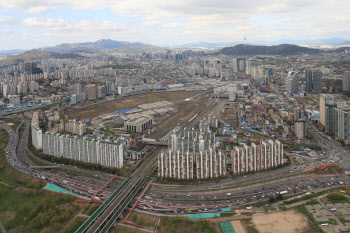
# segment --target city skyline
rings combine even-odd
[[[160,46],[173,46],[204,41],[212,43],[222,42],[226,43],[241,42],[247,36],[247,42],[262,41],[275,41],[287,39],[300,40],[312,40],[337,37],[350,38],[349,17],[346,11],[350,4],[346,1],[329,2],[323,1],[287,1],[281,2],[274,0],[266,2],[259,2],[250,0],[243,3],[236,1],[224,2],[212,2],[178,1],[174,3],[166,3],[159,1],[120,1],[116,2],[102,1],[87,1],[83,3],[76,1],[49,1],[51,2],[14,0],[15,1],[0,1],[0,30],[4,36],[0,40],[1,44],[0,50],[13,49],[25,49],[40,48],[65,43],[83,42],[109,38],[113,40],[122,41],[140,42]]]

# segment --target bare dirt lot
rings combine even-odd
[[[273,233],[277,232],[290,233],[306,233],[313,232],[309,225],[304,218],[303,215],[293,210],[290,211],[273,213],[263,214],[256,214],[252,217],[252,221],[255,225],[256,229],[261,233]]]
[[[138,105],[142,104],[155,102],[160,101],[167,101],[171,102],[176,105],[183,101],[184,99],[189,98],[197,94],[202,93],[202,91],[198,91],[186,92],[169,92],[149,93],[125,97],[121,99],[116,100],[102,103],[91,106],[78,109],[79,108],[69,108],[65,110],[65,114],[68,115],[69,119],[78,118],[85,120],[93,118],[100,115],[113,112],[119,110],[127,109],[136,107]]]

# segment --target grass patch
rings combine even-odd
[[[87,215],[91,215],[92,213],[96,211],[96,209],[101,205],[97,203],[94,203],[90,205],[81,213]]]
[[[236,213],[222,213],[221,212],[220,217],[232,217],[236,215]]]
[[[100,178],[101,177],[95,176],[88,174],[78,171],[66,169],[60,168],[55,168],[53,169],[67,174],[68,174],[76,176],[91,178],[97,179],[100,180],[104,180]]]
[[[215,229],[208,226],[206,221],[205,220],[201,220],[195,221],[184,218],[173,218],[165,217],[160,220],[159,226],[158,224],[157,228],[157,232],[172,233],[194,232],[209,233],[214,233],[218,232]]]
[[[256,226],[252,223],[252,219],[250,218],[245,218],[240,220],[245,229],[247,233],[259,233],[259,231],[254,227]]]
[[[0,210],[0,218],[4,225],[5,229],[9,232],[40,232],[45,228],[49,232],[57,232],[78,212],[81,207],[75,203],[75,197],[70,195],[65,195],[57,193],[50,193],[39,190],[34,191],[21,189],[23,190],[13,189],[0,184],[0,189],[1,193],[7,193],[1,196],[7,199],[1,201],[3,204]],[[8,196],[12,196],[12,198],[8,198]]]
[[[243,215],[248,216],[253,216],[254,214],[254,212],[242,212],[239,214]]]
[[[39,166],[51,166],[51,164],[49,164],[37,159],[38,158],[33,157],[26,149],[26,153],[30,160]]]
[[[82,217],[77,217],[74,221],[69,224],[62,232],[63,233],[70,233],[75,232],[86,219]]]

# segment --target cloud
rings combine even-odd
[[[64,35],[74,35],[76,39],[80,34],[82,40],[88,36],[93,39],[97,35],[118,35],[129,40],[136,38],[136,40],[145,39],[147,43],[176,43],[180,40],[189,42],[202,41],[216,42],[225,41],[238,41],[246,35],[250,39],[269,38],[274,40],[291,38],[312,39],[337,36],[342,36],[350,38],[350,32],[347,25],[350,25],[350,19],[348,11],[350,4],[348,0],[331,1],[327,0],[239,0],[178,0],[174,1],[154,0],[54,0],[0,0],[0,6],[9,11],[18,11],[24,13],[0,18],[0,25],[17,24],[26,29],[30,29],[34,32],[43,31],[59,36]],[[76,12],[82,17],[76,20],[59,19],[56,10],[63,9],[73,16]],[[99,10],[106,10],[109,15],[108,20],[99,14],[94,22],[90,13]],[[123,23],[116,20],[123,18]],[[172,33],[178,33],[176,37]]]
[[[114,31],[119,31],[127,28],[123,25],[115,22],[110,21],[92,22],[85,20],[80,21],[76,22],[72,22],[66,21],[62,19],[49,18],[45,19],[31,18],[27,18],[22,21],[23,26],[32,28],[41,29],[47,30],[53,32],[68,32],[76,34],[84,34],[89,33],[93,34],[100,33],[106,33]]]

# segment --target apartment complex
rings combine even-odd
[[[213,178],[225,175],[226,174],[225,153],[216,150],[215,141],[215,134],[208,132],[206,133],[197,131],[179,130],[181,131],[174,132],[169,140],[169,148],[167,152],[162,152],[158,157],[158,176],[167,178],[182,179],[202,179]]]
[[[89,163],[98,164],[103,166],[110,167],[121,168],[123,165],[123,150],[124,146],[120,143],[115,143],[104,141],[92,139],[81,138],[65,135],[50,133],[45,133],[43,136],[43,152],[46,154],[57,157],[61,157],[65,158]]]
[[[320,120],[323,125],[322,118],[324,114],[324,120],[325,132],[333,135],[337,138],[344,140],[345,144],[350,145],[350,123],[349,125],[350,117],[350,103],[342,100],[336,99],[331,95],[320,95],[320,113],[321,117]]]
[[[252,142],[251,146],[245,145],[242,147],[237,146],[232,148],[231,152],[232,166],[232,170],[234,175],[240,175],[252,172],[260,171],[276,167],[279,165],[283,164],[283,144],[279,141],[267,140],[269,141],[261,141],[258,145]]]
[[[80,121],[73,120],[69,120],[69,121],[65,123],[65,132],[66,132],[80,136],[82,136],[86,131],[86,124]]]

